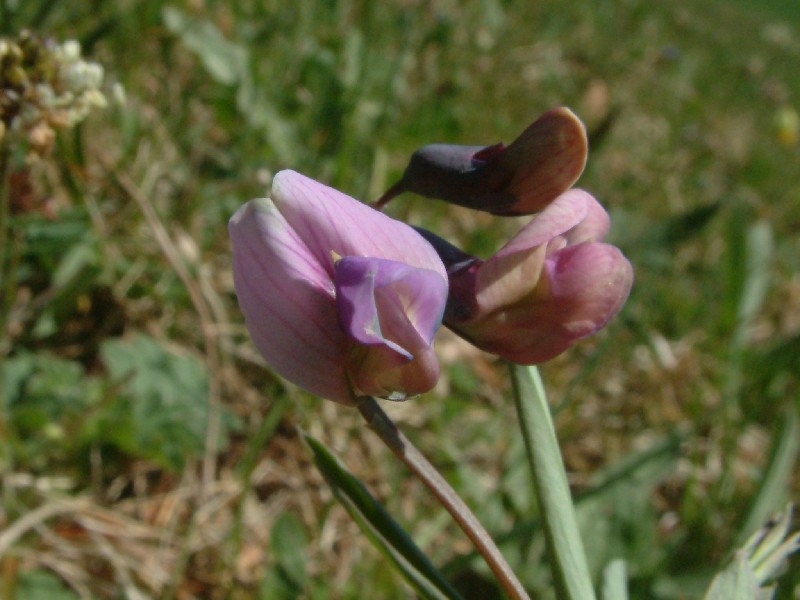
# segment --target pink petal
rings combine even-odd
[[[569,231],[580,224],[587,216],[589,209],[588,200],[593,198],[588,194],[580,190],[569,190],[558,197],[540,213],[534,217],[503,247],[490,260],[508,255],[547,243],[552,239]]]
[[[545,296],[536,302],[536,313],[531,319],[528,329],[533,333],[530,345],[516,356],[513,360],[524,363],[536,363],[546,361],[561,353],[576,341],[594,334],[619,312],[628,297],[633,282],[633,268],[617,247],[600,243],[585,243],[575,246],[570,246],[548,258],[546,264],[546,279],[543,283]]]
[[[508,360],[522,364],[537,364],[555,357],[577,341],[593,334],[601,328],[620,310],[628,296],[632,283],[633,273],[631,265],[616,247],[600,243],[588,243],[565,248],[546,259],[545,274],[536,290],[516,304],[508,304],[471,322],[449,325],[481,349],[494,353]]]
[[[586,218],[589,195],[584,192],[570,190],[560,196],[535,217],[511,240],[493,256],[477,269],[475,286],[478,306],[482,312],[489,311],[514,303],[527,294],[536,286],[547,251],[547,243],[573,228]]]
[[[436,271],[411,267],[403,263],[384,259],[357,257],[345,257],[336,262],[334,279],[339,319],[342,329],[354,340],[366,345],[390,344],[389,331],[382,322],[386,312],[399,312],[405,325],[412,328],[430,344],[434,334],[440,325],[447,297],[447,282]],[[406,352],[400,347],[399,352]],[[385,329],[388,337],[383,335]]]
[[[586,208],[586,215],[578,224],[566,233],[566,235],[569,245],[574,245],[588,241],[601,241],[607,234],[610,228],[610,217],[602,205],[590,194],[580,189],[575,188],[563,194],[579,195],[584,197]]]
[[[229,229],[233,250],[233,275],[239,303],[255,345],[266,360],[280,375],[315,394],[343,403],[350,403],[344,362],[347,340],[338,326],[332,289],[329,279],[315,257],[308,250],[270,200],[261,199],[246,203],[230,220]]]
[[[398,400],[427,391],[435,384],[438,377],[438,363],[430,348],[433,335],[440,323],[447,296],[447,282],[433,270],[415,268],[399,262],[382,259],[357,257],[344,257],[335,264],[336,300],[340,325],[353,342],[348,359],[348,373],[350,382],[357,394],[384,397]]]
[[[348,371],[355,393],[359,395],[367,395],[394,400],[401,400],[429,391],[435,386],[440,373],[438,360],[432,347],[426,344],[419,336],[416,345],[409,344],[410,338],[404,345],[412,350],[413,359],[409,360],[385,346],[372,347],[366,346],[353,347],[348,363]]]
[[[273,180],[272,198],[281,213],[321,264],[330,264],[328,273],[332,278],[331,250],[342,256],[378,257],[403,262],[411,266],[437,271],[446,279],[444,266],[435,251],[412,227],[391,218],[344,194],[293,171],[285,170],[278,173]]]

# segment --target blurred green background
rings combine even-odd
[[[297,435],[300,427],[331,446],[469,598],[499,598],[485,569],[449,518],[362,425],[354,411],[309,397],[265,370],[247,337],[233,294],[226,221],[244,201],[267,194],[273,173],[290,167],[369,202],[398,178],[411,152],[429,142],[488,144],[511,140],[551,106],[568,105],[586,121],[591,140],[589,164],[578,185],[592,192],[613,214],[612,241],[623,249],[637,271],[633,293],[621,315],[606,330],[542,367],[595,576],[613,557],[627,559],[632,599],[699,598],[714,571],[744,537],[798,494],[800,331],[800,7],[795,0],[646,2],[400,1],[85,2],[0,0],[1,35],[14,37],[23,27],[57,40],[79,39],[85,56],[105,66],[108,107],[59,137],[52,157],[26,163],[23,149],[12,149],[11,215],[6,242],[0,333],[0,577],[1,598],[409,598],[411,593],[336,504]],[[386,408],[475,509],[535,598],[553,596],[527,473],[504,366],[443,331],[436,340],[445,373],[434,393]],[[388,207],[389,214],[435,231],[485,257],[518,229],[525,219],[501,219],[405,194]],[[778,598],[798,598],[797,561],[783,578]]]

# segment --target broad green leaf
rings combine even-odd
[[[306,579],[306,565],[307,559],[305,551],[308,541],[303,525],[297,517],[289,513],[285,513],[278,518],[271,529],[271,547],[273,555],[283,574],[294,588],[299,591],[303,589]]]
[[[64,252],[56,270],[53,275],[52,285],[58,288],[63,288],[79,277],[82,271],[91,268],[97,267],[99,260],[99,251],[94,236],[88,236],[88,239],[76,244]]]
[[[42,351],[35,353],[23,352],[2,362],[0,366],[0,379],[2,383],[2,396],[5,400],[4,413],[6,420],[8,442],[14,445],[18,467],[39,468],[52,461],[75,459],[74,453],[84,447],[88,433],[92,427],[93,417],[99,409],[103,393],[103,385],[100,379],[88,376],[80,363]]]
[[[50,572],[41,570],[37,570],[24,573],[20,575],[16,588],[16,597],[22,599],[71,600],[78,600],[78,595],[63,584],[60,578]]]
[[[0,396],[3,400],[2,410],[6,411],[22,396],[24,384],[35,370],[36,366],[36,357],[33,353],[22,352],[15,356],[4,360],[0,364]]]
[[[550,554],[550,564],[556,586],[557,597],[561,600],[596,600],[564,467],[542,381],[536,367],[525,367],[511,364],[511,371],[514,390],[515,403],[526,448],[536,495]]]
[[[48,272],[54,271],[64,256],[65,249],[94,239],[94,234],[89,217],[84,209],[78,207],[65,210],[59,213],[59,218],[55,221],[43,218],[19,218],[16,224],[20,229],[25,241],[24,251],[27,257],[35,257]]]
[[[318,469],[331,487],[336,497],[379,551],[394,564],[408,582],[423,598],[435,600],[449,599],[458,600],[460,596],[436,569],[411,538],[355,476],[351,474],[323,444],[305,433],[304,439],[311,451]]]
[[[127,402],[118,407],[120,421],[129,425],[120,432],[128,437],[116,440],[126,451],[147,456],[174,470],[181,468],[187,456],[199,456],[203,449],[208,415],[208,374],[202,361],[192,354],[181,354],[168,350],[160,342],[141,334],[129,338],[108,340],[101,347],[101,355],[111,378],[120,386]],[[223,433],[234,424],[229,413],[223,413]]]
[[[63,323],[75,310],[76,299],[81,296],[89,297],[92,289],[101,272],[101,262],[98,247],[94,236],[87,233],[86,240],[76,243],[68,249],[60,252],[60,260],[52,276],[49,292],[50,299],[35,324],[33,332],[36,337],[41,338],[57,333]]]
[[[295,600],[300,597],[300,593],[283,575],[279,566],[275,565],[266,571],[259,585],[258,596],[259,600]]]

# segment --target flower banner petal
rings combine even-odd
[[[411,266],[436,270],[446,279],[444,268],[434,249],[428,243],[421,243],[420,237],[411,226],[395,220],[340,192],[293,171],[285,170],[274,176],[272,198],[281,213],[321,264],[330,264],[329,275],[333,276],[333,266],[330,257],[331,250],[342,256],[378,257],[402,262]]]

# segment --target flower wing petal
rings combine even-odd
[[[531,291],[537,285],[549,242],[567,232],[581,222],[587,214],[587,203],[591,196],[576,190],[569,190],[560,196],[529,222],[523,229],[492,257],[483,263],[476,271],[476,292],[480,312],[486,312],[516,302]]]
[[[604,243],[585,243],[574,246],[570,246],[548,257],[545,267],[546,275],[543,285],[543,296],[536,301],[535,308],[529,315],[527,324],[521,324],[519,329],[528,333],[528,344],[519,338],[521,344],[512,360],[527,364],[540,363],[555,357],[577,341],[592,335],[608,323],[620,310],[628,297],[633,281],[633,268],[618,248]]]
[[[391,335],[391,331],[384,332],[384,322],[402,322],[415,329],[417,335],[429,345],[440,324],[447,296],[447,283],[438,273],[429,269],[413,268],[403,263],[383,259],[356,257],[346,257],[336,262],[334,280],[336,286],[338,311],[341,326],[350,337],[362,344],[371,345],[386,344],[411,358],[410,354],[391,340],[400,340],[406,335]]]
[[[580,195],[584,197],[586,209],[586,213],[583,219],[574,227],[565,234],[569,245],[576,245],[583,242],[592,241],[600,241],[604,239],[610,228],[610,218],[604,207],[589,193],[577,188],[571,190],[565,194]]]

